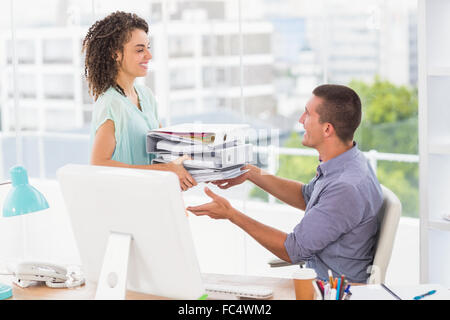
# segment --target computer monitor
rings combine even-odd
[[[97,283],[96,299],[125,299],[125,289],[177,299],[197,299],[205,293],[194,245],[177,176],[170,172],[84,165],[69,164],[57,170],[57,177],[70,219],[86,279]]]

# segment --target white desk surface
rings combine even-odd
[[[86,284],[80,287],[67,289],[61,289],[49,288],[44,285],[40,285],[27,288],[21,288],[12,284],[13,276],[0,276],[0,283],[11,285],[13,289],[13,300],[89,300],[94,298],[96,286],[92,283],[87,282]],[[209,283],[244,285],[253,286],[258,285],[271,288],[273,289],[273,295],[272,299],[279,300],[291,300],[295,299],[295,294],[292,279],[277,278],[271,277],[248,276],[238,275],[210,274],[202,274],[203,281]],[[146,294],[128,291],[125,298],[133,300],[167,300],[167,298]]]

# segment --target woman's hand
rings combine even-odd
[[[190,159],[191,158],[187,155],[183,155],[185,156],[180,157],[173,161],[167,164],[168,166],[168,170],[174,172],[178,177],[180,182],[180,186],[183,191],[185,191],[192,187],[197,185],[197,182],[195,180],[183,166],[183,162]]]

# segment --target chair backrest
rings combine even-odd
[[[368,271],[371,274],[367,282],[370,284],[375,284],[384,283],[387,269],[391,256],[396,233],[397,231],[402,209],[401,203],[396,195],[390,190],[381,184],[381,186],[383,193],[383,204],[379,212],[380,225],[378,233],[378,240],[376,246],[373,264]]]

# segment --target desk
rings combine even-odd
[[[92,283],[87,282],[84,286],[73,288],[65,289],[49,288],[43,285],[26,288],[21,288],[12,284],[12,276],[0,276],[0,283],[11,285],[13,289],[13,300],[90,300],[94,298],[96,286]],[[274,293],[272,299],[279,300],[291,300],[295,299],[295,294],[292,279],[277,278],[269,277],[248,276],[236,275],[210,274],[201,274],[204,282],[215,284],[248,285],[259,285],[272,288]],[[167,298],[146,294],[129,291],[127,290],[126,299],[135,300],[166,300]]]

